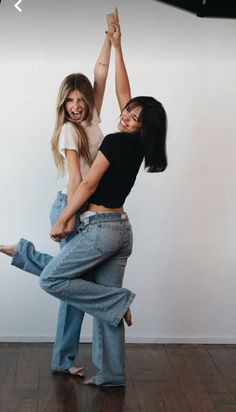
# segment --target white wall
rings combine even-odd
[[[193,15],[154,1],[117,0],[46,2],[23,0],[23,13],[18,13],[12,6],[3,1],[0,18],[1,75],[0,79],[1,101],[0,139],[1,143],[0,164],[2,193],[0,207],[0,243],[13,243],[21,236],[33,240],[40,250],[56,253],[58,247],[50,241],[48,214],[51,203],[61,184],[56,178],[56,171],[51,158],[49,143],[53,127],[55,99],[59,84],[65,75],[74,71],[84,72],[92,79],[93,68],[104,33],[104,15],[118,5],[122,24],[123,47],[134,95],[142,94],[153,95],[164,103],[169,119],[168,146],[169,167],[164,174],[148,174],[140,172],[136,185],[126,203],[126,208],[132,222],[135,236],[134,250],[126,271],[125,285],[137,293],[133,307],[134,327],[127,329],[127,340],[155,342],[236,342],[235,319],[236,303],[235,212],[236,208],[235,169],[236,141],[235,137],[236,59],[235,54],[236,22],[232,20],[200,19]],[[38,288],[38,279],[10,266],[8,257],[1,255],[0,260],[0,340],[12,341],[17,340],[41,341],[53,339],[58,302]],[[102,116],[104,134],[114,130],[119,112],[114,93],[114,66],[112,62]],[[91,337],[91,318],[87,316],[83,329],[83,341]]]

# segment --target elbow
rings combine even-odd
[[[94,84],[95,88],[97,86],[104,85],[106,82],[108,74],[108,70],[106,69],[99,71],[99,73],[95,73],[94,76]]]

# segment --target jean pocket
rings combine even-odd
[[[108,222],[106,223],[97,223],[96,227],[95,248],[101,252],[105,254],[110,254],[115,252],[120,248],[121,242],[121,231],[120,224],[116,222]]]

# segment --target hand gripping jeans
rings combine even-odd
[[[41,275],[41,286],[49,293],[82,310],[100,319],[98,326],[102,333],[100,341],[101,348],[100,372],[94,376],[93,380],[98,385],[121,385],[125,383],[124,368],[124,345],[123,316],[129,307],[134,297],[133,293],[126,289],[118,287],[122,282],[125,266],[132,249],[132,231],[126,215],[114,213],[100,213],[87,218],[79,227],[79,232],[70,242],[65,245],[57,257],[53,258],[49,256],[48,263]],[[22,239],[18,244],[13,259],[13,264],[32,273],[38,272],[37,253],[34,249],[33,244]],[[86,280],[86,273],[93,269],[94,282]]]

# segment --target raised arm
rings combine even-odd
[[[100,115],[103,100],[109,66],[110,61],[111,45],[108,35],[107,33],[104,42],[94,69],[94,91],[95,107],[97,111],[98,115]]]
[[[122,110],[131,98],[131,92],[129,80],[124,60],[123,55],[121,44],[121,39],[120,24],[113,24],[114,29],[115,29],[113,34],[109,34],[109,38],[115,50],[115,74],[116,92],[119,105],[120,109]]]

